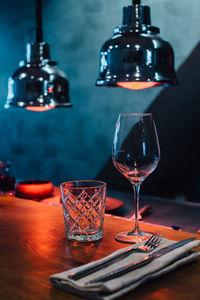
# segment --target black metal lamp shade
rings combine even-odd
[[[141,89],[161,85],[173,85],[177,84],[176,74],[174,68],[174,55],[173,50],[169,43],[165,41],[158,35],[159,29],[150,25],[150,7],[137,5],[126,7],[124,8],[123,27],[114,29],[114,34],[112,38],[105,42],[100,52],[100,70],[96,85],[101,86],[120,87],[134,89]]]
[[[4,108],[15,107],[24,108],[35,111],[43,111],[58,107],[72,107],[69,98],[69,86],[67,78],[64,72],[59,69],[56,62],[50,60],[50,49],[48,44],[43,41],[42,18],[42,0],[35,0],[36,8],[35,14],[36,20],[36,42],[27,44],[26,53],[26,60],[21,62],[19,67],[12,77],[9,78],[8,85],[8,92],[7,101]]]
[[[69,100],[69,96],[68,92],[69,88],[68,81],[66,75],[57,67],[57,63],[49,60],[49,45],[43,42],[44,43],[39,43],[27,44],[27,60],[20,63],[20,67],[8,81],[8,94],[7,101],[5,105],[6,108],[11,106],[29,109],[35,111],[43,111],[58,107],[70,107],[72,106]]]

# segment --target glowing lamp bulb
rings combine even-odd
[[[27,106],[26,108],[27,110],[41,112],[49,110],[55,108],[55,106],[45,107],[40,106],[42,107],[39,106]]]
[[[129,89],[138,90],[149,88],[156,86],[161,85],[161,83],[153,82],[141,82],[137,81],[139,82],[119,82],[116,84],[120,87]]]

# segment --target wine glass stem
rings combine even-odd
[[[134,201],[135,217],[135,226],[133,230],[133,233],[136,234],[140,232],[138,219],[139,205],[139,201],[140,187],[141,183],[132,183],[133,188],[134,192]]]

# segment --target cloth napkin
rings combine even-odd
[[[96,262],[92,262],[88,264],[50,276],[50,282],[54,287],[62,289],[70,293],[72,293],[88,299],[95,299],[110,300],[119,297],[136,288],[150,279],[154,279],[170,272],[176,268],[194,260],[200,257],[200,252],[190,251],[200,245],[200,240],[194,240],[185,245],[157,258],[147,265],[116,278],[108,281],[89,284],[86,284],[86,282],[97,277],[105,274],[111,271],[141,259],[149,254],[145,253],[134,253],[128,256],[128,257],[105,268],[76,281],[69,278],[69,274],[70,274],[83,269],[87,266],[94,264]],[[175,242],[167,239],[163,239],[160,245],[153,251],[156,251]],[[116,251],[110,255],[100,260],[103,260],[121,252],[123,249]],[[143,243],[139,243],[132,246],[127,247],[127,249],[132,248],[136,248]]]

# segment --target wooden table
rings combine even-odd
[[[7,299],[16,300],[20,299],[29,300],[35,299],[40,300],[76,300],[81,298],[51,287],[49,283],[48,279],[51,274],[57,273],[103,257],[114,251],[127,245],[115,241],[114,237],[117,232],[132,229],[133,225],[131,221],[107,215],[105,217],[104,235],[102,241],[95,243],[80,243],[68,241],[65,237],[62,208],[32,201],[0,196],[0,230],[1,234],[0,255],[0,300]],[[163,300],[167,299],[186,300],[200,299],[200,262],[194,262],[166,276],[146,284],[122,298],[126,300],[131,299],[137,299],[144,300],[149,299]],[[170,239],[179,240],[195,236],[194,234],[174,231],[163,227],[142,223],[140,227],[144,230],[157,231],[162,231],[166,233],[166,237]],[[196,235],[196,238],[200,239],[200,235]]]

